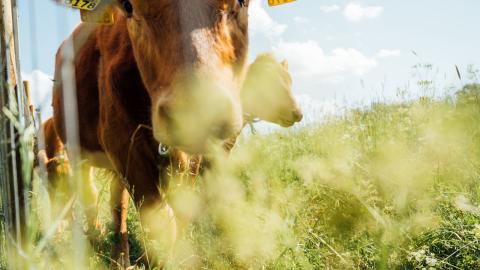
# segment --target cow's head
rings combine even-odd
[[[264,54],[258,56],[250,66],[241,93],[242,108],[245,114],[251,118],[256,118],[280,125],[284,127],[289,127],[302,120],[303,116],[302,111],[295,98],[292,92],[292,80],[288,70],[288,65],[286,61],[279,62],[270,54]]]
[[[127,26],[139,70],[152,102],[152,122],[155,138],[161,142],[191,152],[203,151],[205,144],[210,138],[225,139],[239,130],[242,124],[242,117],[239,90],[242,83],[248,43],[247,28],[247,8],[250,0],[117,0],[127,17]]]

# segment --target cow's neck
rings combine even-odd
[[[113,91],[119,103],[130,118],[130,120],[138,124],[151,125],[151,102],[147,91],[142,81],[133,52],[131,41],[128,35],[125,18],[121,17],[117,23],[112,27],[120,28],[113,31],[119,35],[118,39],[123,41],[123,44],[117,46],[115,54],[114,63],[111,68],[109,76],[110,83],[114,87]]]

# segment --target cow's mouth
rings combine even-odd
[[[154,137],[157,142],[161,145],[167,146],[171,149],[174,148],[180,150],[189,154],[203,154],[207,151],[209,146],[213,144],[213,142],[218,141],[218,139],[212,136],[208,136],[205,134],[194,134],[190,133],[191,136],[185,136],[186,133],[180,134],[177,132],[175,132],[177,128],[166,125],[154,125],[153,132]]]
[[[241,108],[238,96],[233,95],[230,90],[221,88],[215,83],[200,81],[203,87],[198,87],[192,84],[178,83],[182,87],[177,86],[171,90],[172,94],[167,98],[163,98],[158,100],[152,111],[152,123],[154,131],[154,136],[157,141],[193,154],[204,152],[210,142],[216,140],[224,140],[236,134],[242,127],[242,119]]]
[[[203,154],[206,152],[207,148],[206,144],[202,145],[178,145],[177,148],[182,151],[189,154]]]
[[[303,117],[304,116],[299,113],[295,113],[294,116],[295,117],[280,117],[278,123],[280,126],[285,127],[290,127],[297,123],[301,121]]]
[[[292,120],[288,119],[283,119],[279,121],[280,126],[285,127],[285,128],[293,126],[296,122]]]

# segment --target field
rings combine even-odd
[[[456,95],[439,98],[423,98],[391,104],[378,103],[362,109],[352,109],[342,116],[332,117],[320,124],[290,131],[242,138],[228,160],[221,156],[222,161],[192,186],[181,184],[179,179],[172,179],[168,200],[175,210],[179,225],[179,235],[175,249],[167,264],[169,269],[480,269],[480,124],[480,85],[470,84],[459,90]],[[47,232],[51,225],[45,218],[46,196],[37,183],[32,196],[33,200],[31,239],[32,248],[45,243],[45,248],[36,254],[34,248],[26,256],[28,263],[38,269],[70,269],[73,251],[77,248],[72,240],[68,225],[49,238]],[[98,170],[96,175],[101,197],[99,217],[104,230],[94,248],[88,248],[88,265],[93,269],[109,268],[109,248],[113,245],[108,204],[108,175]],[[140,257],[146,245],[158,247],[158,253],[166,252],[156,243],[147,240],[145,230],[139,225],[137,212],[132,208],[128,219],[132,263]],[[1,259],[0,266],[5,266],[5,258]]]

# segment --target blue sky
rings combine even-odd
[[[259,53],[269,51],[274,53],[279,59],[286,58],[289,62],[294,81],[294,91],[304,105],[320,111],[334,110],[335,103],[358,104],[367,104],[373,101],[395,100],[398,87],[406,87],[412,96],[424,94],[415,84],[420,79],[433,79],[438,86],[437,94],[442,94],[448,86],[458,87],[462,82],[456,77],[455,64],[466,78],[468,65],[480,66],[480,38],[478,34],[478,12],[480,8],[480,0],[414,0],[392,1],[365,0],[361,1],[299,0],[293,3],[271,8],[267,6],[267,0],[253,0],[250,9],[250,61]],[[24,0],[20,2],[20,34],[22,71],[27,79],[36,78],[37,93],[33,93],[36,103],[45,103],[48,98],[41,98],[49,91],[47,78],[53,74],[53,64],[55,52],[58,46],[79,21],[78,13],[56,5],[50,0]],[[431,71],[423,70],[416,72],[413,66],[419,63],[429,63],[434,67]],[[36,25],[38,40],[36,46],[32,42],[31,25]],[[31,21],[32,4],[35,5],[36,22]],[[35,67],[34,52],[38,60]]]

